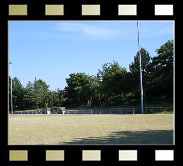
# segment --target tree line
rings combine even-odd
[[[61,106],[70,107],[104,106],[112,106],[136,104],[140,103],[140,73],[139,62],[139,54],[138,51],[135,57],[134,55],[134,60],[129,66],[129,72],[125,67],[121,67],[117,61],[115,61],[103,64],[101,69],[98,69],[98,73],[95,75],[89,75],[85,73],[71,73],[67,79],[66,77],[66,87],[63,89],[58,89],[54,91],[49,91],[49,85],[44,81],[40,79],[36,79],[32,82],[29,81],[25,87],[21,84],[20,80],[16,77],[13,78],[12,81],[13,106],[15,111],[16,110],[35,109],[47,107],[57,107]],[[160,48],[155,50],[158,55],[151,57],[148,52],[145,48],[141,48],[140,52],[141,56],[142,64],[143,91],[144,97],[144,103],[162,102],[173,103],[173,40],[169,40],[164,44]],[[9,103],[11,106],[11,78],[9,75]]]

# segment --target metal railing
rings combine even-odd
[[[130,108],[110,108],[86,109],[76,109],[74,110],[68,109],[57,111],[51,109],[51,114],[116,114],[120,115],[129,114],[141,114],[140,107],[134,107]],[[172,114],[173,112],[173,107],[144,107],[144,114]],[[47,114],[47,110],[45,109],[41,110],[36,110],[18,111],[14,111],[14,114]]]

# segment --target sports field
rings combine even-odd
[[[174,119],[173,115],[57,115],[13,115],[9,114],[9,126],[8,141],[9,145],[52,145],[75,144],[173,144],[173,139]]]

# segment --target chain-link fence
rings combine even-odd
[[[72,110],[64,110],[66,111],[62,114],[134,114],[138,111],[137,110],[136,108],[114,108],[116,109],[112,108],[108,108],[110,109],[88,109]]]
[[[173,107],[144,107],[144,114],[172,114],[173,112]]]
[[[32,110],[22,111],[14,111],[13,114],[47,114],[47,110],[46,109],[44,110],[38,110],[40,111],[36,110]]]
[[[14,111],[14,114],[116,114],[120,115],[129,114],[141,114],[141,110],[140,107],[124,108],[105,108],[85,109],[65,109],[65,107],[57,107],[55,108],[39,110],[35,110],[19,111]],[[144,107],[144,114],[172,114],[173,112],[173,107]]]

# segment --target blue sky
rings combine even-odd
[[[12,63],[10,70],[10,75],[18,77],[23,85],[25,87],[28,81],[34,82],[35,77],[41,79],[51,86],[51,90],[54,90],[58,88],[63,89],[66,85],[65,79],[68,78],[70,73],[84,72],[90,75],[97,75],[98,69],[102,69],[102,64],[114,61],[118,61],[121,67],[125,67],[129,72],[129,65],[133,60],[138,50],[137,43],[137,32],[136,21],[67,21],[9,21],[9,59]],[[174,21],[140,21],[139,23],[140,27],[141,47],[145,48],[150,53],[150,57],[157,56],[155,50],[169,40],[174,39]]]

